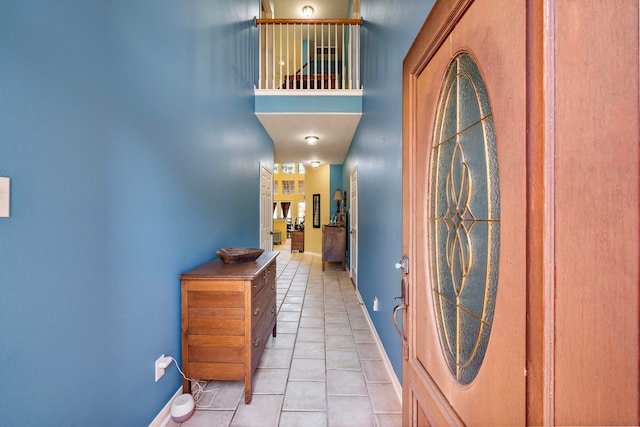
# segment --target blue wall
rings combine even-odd
[[[343,192],[346,190],[342,185],[343,165],[330,165],[330,185],[329,189],[330,205],[330,215],[331,219],[338,211],[337,206],[337,202],[333,200],[336,191],[339,190]],[[343,201],[339,204],[342,206]]]
[[[400,295],[400,272],[393,267],[402,257],[402,61],[433,5],[434,0],[361,0],[361,10],[363,19],[361,63],[364,92],[363,99],[363,115],[344,165],[343,187],[349,189],[349,175],[356,166],[358,171],[358,287],[374,324],[395,370],[400,380],[402,369],[401,342],[392,322],[391,311],[397,302],[393,298]],[[373,313],[372,306],[374,296],[379,298],[379,311]]]
[[[65,0],[47,1],[3,0],[0,4],[0,176],[12,177],[11,218],[0,218],[0,407],[1,425],[40,426],[140,426],[149,424],[181,384],[176,369],[172,367],[158,383],[154,383],[154,360],[162,353],[180,357],[180,313],[179,274],[215,256],[216,248],[259,245],[259,161],[273,162],[273,145],[254,115],[253,87],[257,65],[252,59],[258,35],[251,19],[259,14],[257,0],[176,1],[172,0]]]

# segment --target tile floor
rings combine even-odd
[[[339,264],[327,264],[323,273],[321,256],[303,253],[291,253],[287,243],[275,247],[280,253],[277,260],[277,302],[279,307],[276,338],[270,338],[254,376],[252,404],[244,405],[244,388],[242,382],[208,382],[193,416],[181,425],[170,421],[168,427],[260,426],[265,427],[277,426],[308,427],[321,426],[338,427],[401,426],[401,403],[387,374],[380,354],[348,273],[341,270]]]

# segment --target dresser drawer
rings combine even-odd
[[[260,322],[264,314],[268,312],[275,313],[276,309],[276,298],[275,289],[273,289],[269,286],[265,286],[262,292],[253,298],[251,310],[252,330],[255,329],[256,325]]]
[[[275,302],[273,302],[273,311],[270,309],[266,311],[252,331],[251,342],[251,356],[252,362],[251,371],[255,370],[259,361],[261,355],[271,334],[274,330],[276,323]]]
[[[260,275],[253,280],[251,284],[252,288],[252,296],[254,297],[261,292],[265,285],[269,284],[270,285],[275,286],[276,272],[276,266],[275,261],[266,267]]]
[[[244,317],[245,315],[243,307],[231,308],[197,307],[193,307],[187,312],[188,320],[188,333],[196,335],[228,335],[235,336],[244,334]]]

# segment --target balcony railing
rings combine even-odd
[[[361,19],[326,20],[262,19],[256,19],[256,25],[260,27],[259,78],[258,89],[278,89],[287,90],[310,89],[316,90],[325,89],[360,89],[360,37]]]

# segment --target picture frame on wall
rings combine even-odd
[[[312,210],[313,218],[313,228],[320,228],[320,194],[313,194],[313,207],[312,205],[313,212]]]

